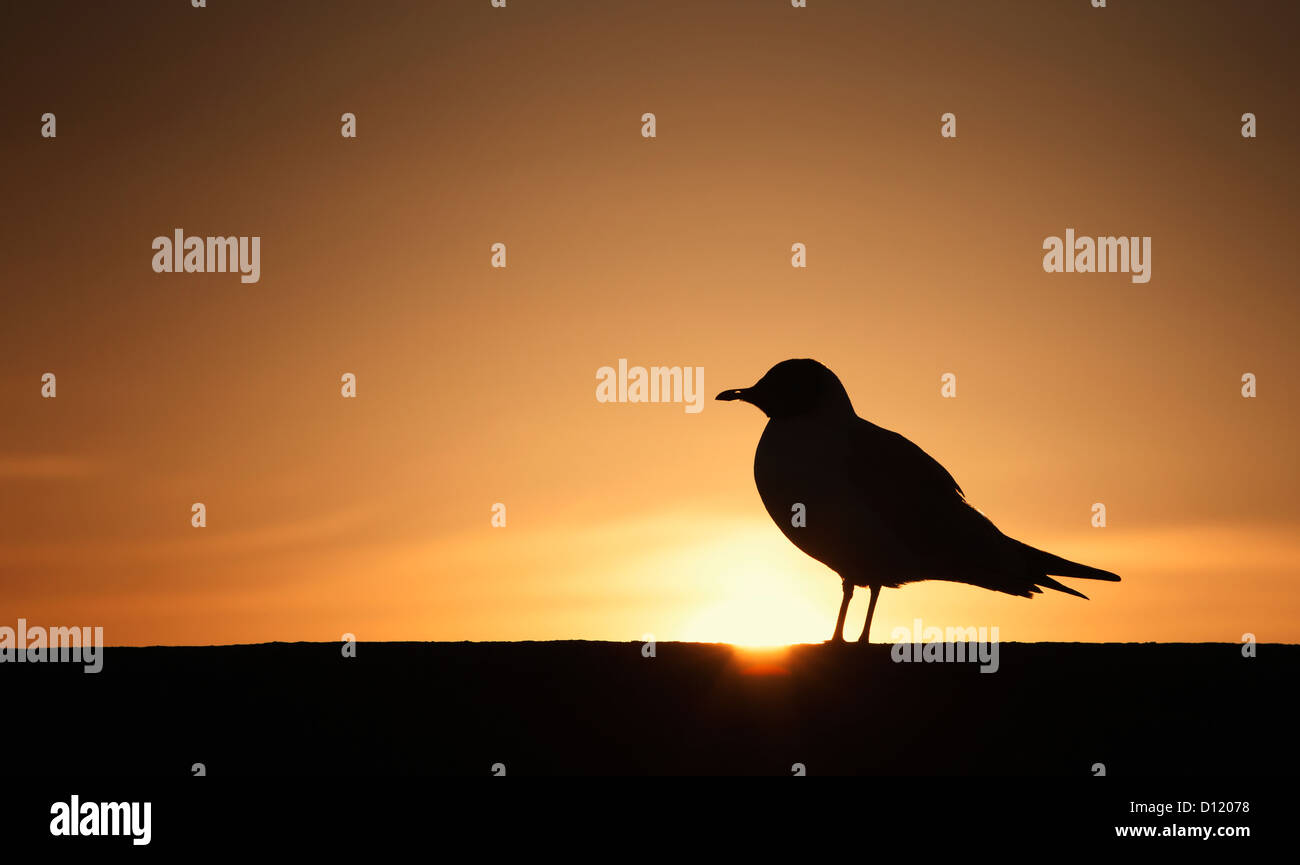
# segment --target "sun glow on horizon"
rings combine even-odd
[[[824,609],[816,608],[802,599],[785,594],[764,593],[761,589],[749,589],[749,594],[737,597],[734,601],[722,602],[707,607],[690,620],[681,636],[682,641],[724,643],[741,648],[771,648],[822,642],[826,639],[833,624]]]
[[[744,648],[782,647],[794,644],[822,642],[829,637],[835,611],[827,612],[825,600],[819,597],[832,573],[810,574],[805,571],[826,569],[809,559],[805,566],[791,569],[788,557],[773,557],[771,547],[788,543],[768,525],[757,523],[723,538],[704,544],[692,551],[696,569],[712,581],[709,593],[720,599],[706,604],[685,620],[677,639],[694,642],[721,642]]]

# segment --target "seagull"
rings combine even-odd
[[[775,365],[753,387],[724,390],[716,400],[749,402],[770,418],[758,443],[754,465],[755,482],[766,510],[789,540],[804,552],[827,565],[842,578],[843,595],[832,643],[842,643],[846,612],[856,586],[870,588],[870,602],[860,642],[866,644],[880,590],[929,579],[955,581],[1026,598],[1046,588],[1087,599],[1083,594],[1048,575],[1119,582],[1118,575],[1061,558],[1005,536],[988,518],[967,502],[963,490],[942,465],[905,437],[859,418],[842,383],[829,368],[812,359],[789,359]]]

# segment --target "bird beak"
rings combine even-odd
[[[751,389],[749,388],[736,389],[726,390],[720,393],[716,396],[716,400],[727,401],[736,401],[734,400],[748,401],[748,397]]]

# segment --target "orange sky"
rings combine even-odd
[[[1115,3],[905,4],[702,2],[524,3],[497,10],[483,2],[364,5],[217,3],[208,8],[24,3],[3,45],[4,312],[0,326],[0,622],[102,625],[111,644],[331,640],[594,639],[823,640],[833,628],[840,580],[789,544],[762,510],[750,472],[763,417],[745,404],[620,405],[595,402],[595,370],[627,357],[631,363],[703,366],[705,393],[751,384],[777,360],[813,356],[839,373],[862,416],[914,439],[950,470],[975,504],[1014,538],[1122,574],[1120,585],[1075,582],[1093,601],[1052,594],[1031,601],[941,582],[883,593],[872,634],[880,641],[897,625],[997,625],[1006,640],[1300,640],[1296,347],[1295,12],[1181,3],[1177,15]],[[151,240],[181,226],[190,233],[262,236],[261,281],[248,286],[231,274],[153,274]],[[1065,231],[1152,236],[1154,276],[1043,273],[1041,242]],[[809,268],[790,267],[791,243],[808,244]],[[958,375],[958,399],[939,398],[942,373]],[[358,399],[340,398],[341,373],[358,375]],[[939,116],[957,114],[958,138],[939,138]],[[1241,373],[1258,375],[1259,398],[1240,397]],[[1239,136],[1243,111],[1259,117],[1258,139]],[[357,139],[339,137],[342,112],[358,115]],[[58,138],[39,137],[43,112],[57,113]],[[508,268],[489,267],[494,242],[508,244]],[[42,373],[58,375],[57,399],[40,398]],[[657,114],[658,138],[640,137],[642,113]],[[507,528],[488,525],[493,502],[507,504]],[[208,527],[190,527],[194,501],[208,505]],[[1090,527],[1092,503],[1106,503],[1109,526]],[[849,634],[860,630],[866,592],[850,612]]]

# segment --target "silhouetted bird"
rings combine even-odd
[[[753,387],[722,391],[717,400],[741,400],[753,404],[770,417],[756,450],[754,473],[759,494],[772,519],[798,548],[831,567],[843,578],[843,596],[833,640],[842,643],[845,617],[855,586],[870,586],[871,596],[861,641],[866,642],[880,589],[928,579],[958,581],[1026,598],[1046,587],[1087,599],[1048,575],[1118,581],[1118,575],[1063,559],[1007,537],[969,503],[951,474],[910,440],[858,417],[841,382],[827,367],[811,359],[790,359],[777,364]],[[797,505],[804,505],[803,526],[797,525]]]

